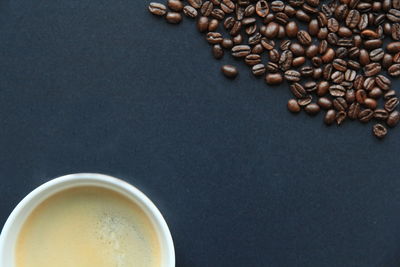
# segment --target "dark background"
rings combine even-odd
[[[305,113],[293,117],[286,109],[286,101],[291,96],[286,86],[268,88],[262,80],[255,79],[241,63],[239,76],[234,82],[225,78],[219,72],[222,62],[235,62],[229,56],[219,62],[212,58],[209,47],[188,18],[179,26],[169,25],[147,12],[148,1],[108,0],[3,0],[0,4],[0,226],[4,222],[16,204],[35,187],[57,176],[79,172],[96,172],[108,174],[127,180],[145,192],[160,209],[169,224],[175,243],[178,266],[400,266],[400,190],[399,129],[392,131],[384,141],[378,141],[371,134],[371,126],[347,122],[341,127],[324,127],[321,114],[312,120]]]

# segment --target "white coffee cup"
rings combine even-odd
[[[127,197],[139,206],[145,213],[153,224],[158,238],[160,242],[162,263],[161,267],[175,267],[175,252],[172,237],[168,227],[163,217],[160,212],[152,202],[143,193],[133,186],[119,179],[109,176],[101,174],[85,173],[81,173],[63,176],[52,180],[38,187],[29,194],[18,204],[9,217],[2,230],[0,237],[0,267],[15,267],[15,249],[18,236],[24,223],[32,211],[41,203],[46,199],[58,192],[68,189],[83,186],[97,186],[112,190]]]

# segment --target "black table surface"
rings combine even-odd
[[[45,0],[39,1],[8,0],[0,2],[0,226],[4,223],[15,205],[35,187],[55,177],[76,172],[99,172],[125,179],[145,192],[160,209],[169,225],[175,242],[177,266],[201,267],[208,266],[400,266],[400,190],[399,129],[391,131],[385,141],[379,141],[371,135],[371,125],[347,123],[340,127],[324,127],[321,114],[312,119],[304,114],[294,116],[287,111],[286,103],[291,94],[285,85],[269,88],[263,80],[254,78],[244,65],[227,56],[221,61],[214,60],[202,35],[197,32],[193,20],[187,19],[179,26],[168,25],[163,19],[152,16],[147,10],[148,1],[108,0]],[[239,77],[233,81],[222,77],[219,68],[223,63],[236,63],[241,71]]]

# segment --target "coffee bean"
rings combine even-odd
[[[304,31],[305,30],[300,30],[297,34],[297,38],[299,42],[303,45],[307,46],[311,45],[312,39],[308,32]]]
[[[393,97],[386,101],[385,106],[384,104],[385,111],[386,109],[389,113],[390,112],[394,111],[399,104],[399,99],[397,97]]]
[[[245,57],[245,63],[249,66],[253,66],[258,64],[261,63],[261,56],[258,54],[250,54]]]
[[[389,127],[394,127],[399,123],[400,119],[400,113],[398,111],[394,111],[390,113],[388,117],[386,122]]]
[[[360,20],[357,26],[360,31],[361,31],[367,28],[369,23],[369,21],[368,14],[365,14],[365,13],[360,16]]]
[[[358,103],[363,104],[365,103],[365,99],[367,98],[367,94],[365,90],[359,89],[361,90],[357,90],[356,93],[356,99]]]
[[[163,16],[167,13],[167,9],[165,5],[161,4],[162,3],[151,2],[148,8],[151,13],[158,16]]]
[[[348,54],[348,49],[344,47],[338,47],[335,51],[335,52],[337,58],[342,59],[346,58]]]
[[[364,43],[364,45],[365,49],[370,50],[374,49],[379,48],[381,47],[383,43],[382,44],[382,40],[378,39],[373,39],[371,40],[366,40]]]
[[[357,47],[351,47],[353,48],[349,48],[348,51],[348,57],[351,59],[358,59],[360,55],[360,49]]]
[[[393,40],[399,41],[400,39],[400,23],[394,23],[391,27],[391,35]],[[390,27],[390,24],[389,25]]]
[[[304,98],[307,94],[306,90],[304,88],[301,84],[297,83],[292,83],[294,84],[290,85],[290,89],[294,96],[298,98]]]
[[[183,7],[183,3],[179,0],[168,0],[168,7],[172,10],[177,12],[182,11]]]
[[[377,74],[381,71],[381,65],[378,63],[371,63],[367,65],[364,68],[364,74],[367,76],[373,76]]]
[[[301,109],[299,105],[295,99],[290,99],[288,102],[287,107],[289,111],[293,113],[297,113],[301,111]]]
[[[304,89],[308,92],[312,92],[316,90],[317,89],[317,85],[316,82],[313,81],[309,81],[304,84]]]
[[[250,46],[246,45],[237,45],[233,47],[231,51],[232,51],[232,56],[237,57],[245,57],[250,54],[251,50]]]
[[[286,25],[288,23],[289,19],[288,15],[286,15],[286,14],[282,12],[279,12],[275,14],[275,18],[276,22],[277,22],[282,25]]]
[[[300,57],[295,57],[292,62],[292,66],[296,68],[301,66],[306,62],[306,58],[302,56]]]
[[[225,16],[225,13],[220,9],[216,8],[212,10],[211,15],[214,18],[219,20],[223,20]]]
[[[288,50],[289,49],[291,45],[291,41],[289,40],[285,40],[283,41],[282,41],[280,45],[280,49],[284,51],[284,50]]]
[[[197,9],[201,8],[202,4],[202,0],[187,0],[187,1],[190,5],[196,9]]]
[[[181,22],[182,20],[182,15],[180,13],[174,12],[168,12],[166,16],[166,18],[165,16],[167,22],[173,24],[177,24]]]
[[[256,23],[256,18],[254,17],[248,17],[241,20],[241,21],[243,25],[251,25]]]
[[[326,110],[331,108],[332,106],[332,102],[329,98],[325,97],[320,97],[317,102],[317,103],[322,109],[326,109]]]
[[[315,115],[319,113],[320,109],[320,107],[318,105],[314,103],[311,103],[307,105],[304,109],[307,114],[311,115]]]
[[[209,20],[207,17],[202,16],[198,19],[197,23],[197,27],[200,32],[204,32],[208,30]]]
[[[319,45],[318,48],[318,53],[321,54],[325,54],[326,50],[327,52],[328,46],[328,42],[326,40],[322,40]]]
[[[365,123],[369,122],[374,116],[374,111],[370,109],[365,109],[361,111],[360,112],[358,116],[359,121]]]
[[[332,65],[335,69],[339,71],[344,72],[347,70],[347,62],[345,60],[341,59],[337,58],[339,59],[334,59],[332,63]]]
[[[344,77],[346,81],[350,81],[350,82],[354,81],[354,80],[356,76],[356,72],[357,71],[353,70],[348,69],[347,71],[346,69],[346,73],[345,71]]]
[[[318,25],[319,27],[323,27],[327,26],[328,22],[328,17],[322,12],[318,12],[317,21],[318,21]]]
[[[298,71],[294,70],[287,70],[284,75],[286,80],[294,82],[296,82],[300,81],[301,75]]]
[[[318,83],[317,88],[317,94],[318,96],[322,96],[326,95],[329,91],[330,86],[328,82],[324,81],[322,81]]]
[[[288,5],[286,5],[283,12],[289,16],[289,17],[293,17],[296,13],[296,11],[292,6]]]
[[[234,36],[238,35],[241,29],[242,25],[241,21],[235,21],[231,29],[230,30],[229,34],[233,36]]]
[[[235,10],[236,19],[240,21],[241,20],[244,18],[245,14],[245,9],[241,6],[237,6],[237,8]],[[255,11],[255,8],[254,9]]]
[[[277,85],[283,82],[283,78],[281,74],[279,73],[268,73],[265,78],[266,83],[270,85]]]
[[[354,9],[353,9],[351,10],[350,10],[346,18],[346,25],[350,28],[355,28],[358,24],[360,22],[361,16],[359,11]]]
[[[213,10],[214,6],[212,2],[210,1],[205,1],[202,5],[200,11],[202,15],[207,17],[211,15],[211,13]]]
[[[381,124],[375,124],[373,127],[373,133],[376,137],[380,139],[384,138],[387,134],[387,129]]]
[[[269,60],[272,62],[278,63],[280,58],[280,54],[279,53],[276,49],[271,49],[273,50],[268,51]]]
[[[262,38],[263,38],[260,33],[256,32],[258,33],[256,33],[252,35],[248,38],[248,43],[251,45],[255,45],[261,42]]]
[[[390,86],[391,86],[391,82],[390,79],[383,75],[378,75],[375,79],[376,84],[383,90],[389,90]]]
[[[348,67],[351,69],[356,70],[356,71],[360,69],[361,67],[360,63],[359,63],[356,61],[352,60],[348,60],[347,63]]]
[[[348,111],[348,117],[353,120],[357,119],[359,115],[361,108],[359,103],[355,102],[351,104]]]
[[[337,111],[344,111],[346,110],[348,106],[346,100],[344,98],[340,97],[333,99],[333,105]]]
[[[197,17],[198,13],[196,9],[189,5],[188,5],[183,8],[183,13],[188,17],[193,18]]]
[[[389,114],[385,109],[376,109],[374,112],[374,118],[380,120],[386,120],[388,118]]]
[[[308,27],[308,33],[312,36],[316,36],[318,33],[320,29],[320,27],[317,19],[314,19],[310,21]]]
[[[327,27],[330,32],[335,33],[338,31],[339,27],[340,26],[338,21],[334,18],[329,18],[331,19],[328,19]]]
[[[266,17],[269,13],[269,6],[267,2],[268,1],[263,0],[259,0],[256,4],[256,12],[258,16],[262,17]]]
[[[333,69],[332,64],[326,64],[323,68],[323,77],[325,80],[329,80],[331,76]]]
[[[261,39],[261,43],[263,47],[267,50],[271,50],[274,49],[275,45],[275,42],[272,40],[266,39],[265,37]]]
[[[231,49],[233,46],[233,41],[231,40],[232,39],[224,38],[221,43],[221,46],[226,49]],[[260,54],[262,52],[261,50]],[[255,53],[254,51],[253,53]]]
[[[275,38],[277,35],[279,31],[279,26],[278,24],[274,22],[270,22],[267,26],[266,30],[264,35],[268,38]]]
[[[337,85],[332,85],[329,87],[329,91],[332,96],[337,97],[341,97],[345,96],[346,89],[343,86],[339,85],[335,84]]]
[[[215,19],[212,19],[209,23],[208,27],[208,31],[213,32],[217,30],[219,23],[219,21]]]
[[[358,74],[355,79],[353,84],[355,89],[357,90],[364,89],[364,85],[365,77],[360,74]]]
[[[220,3],[220,8],[225,12],[223,13],[229,14],[235,11],[235,3],[233,1],[229,0],[222,0],[221,5]],[[237,8],[241,10],[241,20],[243,17],[244,10],[241,8]]]
[[[256,10],[254,5],[249,5],[245,8],[244,12],[244,16],[248,17],[253,15],[254,14]]]
[[[252,67],[252,71],[253,75],[257,76],[261,76],[261,75],[265,74],[266,69],[264,64],[257,64]]]
[[[243,38],[241,34],[239,34],[235,36],[232,38],[232,40],[234,44],[234,45],[238,45],[242,43],[243,42]]]
[[[355,100],[355,93],[354,89],[347,89],[345,96],[346,101],[349,103],[353,103]]]
[[[229,78],[234,78],[238,75],[238,71],[236,67],[232,65],[225,65],[221,67],[221,70],[224,75]]]
[[[343,37],[347,37],[347,38],[352,36],[352,32],[349,28],[342,26],[340,27],[339,28],[338,33],[337,31],[338,36]]]
[[[332,82],[337,84],[341,84],[344,80],[344,75],[343,73],[339,71],[336,71],[332,73],[331,78]]]
[[[386,48],[389,53],[395,53],[400,52],[400,42],[392,42],[388,44]]]
[[[395,9],[391,8],[393,9],[390,9],[386,15],[387,19],[392,22],[396,22],[396,23],[400,22],[400,10]]]
[[[384,95],[384,99],[387,100],[393,97],[396,97],[396,92],[394,90],[391,90],[387,91]]]
[[[338,113],[337,111],[336,118],[336,122],[339,126],[340,125],[344,122],[347,117],[347,113],[344,111],[339,111]]]
[[[282,71],[286,71],[289,70],[292,64],[293,56],[292,52],[290,50],[286,50],[284,51],[283,51],[279,60],[279,64]]]
[[[308,58],[312,58],[316,56],[318,53],[318,46],[313,44],[309,46],[306,50],[306,55]]]
[[[221,33],[217,32],[208,32],[206,36],[206,40],[211,44],[218,44],[222,42],[223,41],[223,37],[222,37]]]
[[[286,34],[289,38],[293,38],[297,36],[298,30],[299,30],[298,27],[297,23],[293,21],[290,22],[285,25]]]
[[[328,48],[324,55],[321,58],[324,63],[327,63],[332,62],[335,56],[335,52],[332,48]]]
[[[377,99],[381,97],[383,93],[382,94],[382,90],[378,87],[374,87],[371,91],[368,92],[368,96],[372,98]]]
[[[362,49],[361,48],[359,57],[360,63],[363,67],[364,66],[368,65],[370,62],[369,53],[364,49]]]
[[[297,100],[298,104],[302,107],[304,107],[308,105],[312,102],[312,96],[310,95],[308,95],[305,97]]]
[[[336,118],[336,111],[332,109],[331,109],[327,111],[324,118],[324,123],[327,125],[331,125],[335,122]]]
[[[305,52],[304,48],[298,43],[292,43],[289,48],[292,52],[294,56],[303,56]]]
[[[396,77],[400,76],[400,64],[395,64],[391,66],[388,69],[389,76],[390,75],[394,77]]]
[[[310,22],[311,18],[309,15],[302,10],[301,9],[296,11],[296,18],[301,21],[306,23]]]
[[[312,78],[315,80],[320,80],[322,77],[322,69],[320,68],[315,68],[313,73]]]
[[[301,68],[300,71],[301,75],[305,77],[311,77],[313,73],[313,68],[310,66],[305,66]]]
[[[215,44],[212,49],[212,53],[214,57],[214,58],[219,59],[221,59],[224,55],[224,51],[221,45],[219,44]]]
[[[376,100],[375,100],[371,98],[366,98],[364,101],[364,105],[368,108],[372,109],[372,110],[376,109],[377,105],[377,104]]]

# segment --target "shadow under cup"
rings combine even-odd
[[[168,227],[162,215],[156,207],[143,193],[133,186],[121,180],[106,175],[98,174],[83,173],[81,174],[74,174],[60,177],[50,181],[38,187],[24,198],[13,211],[6,222],[0,236],[0,267],[15,267],[15,249],[19,234],[25,222],[33,210],[37,207],[44,201],[55,194],[68,189],[89,186],[98,187],[114,191],[126,197],[142,209],[152,223],[159,241],[161,250],[161,267],[175,267],[175,255],[173,241]]]

